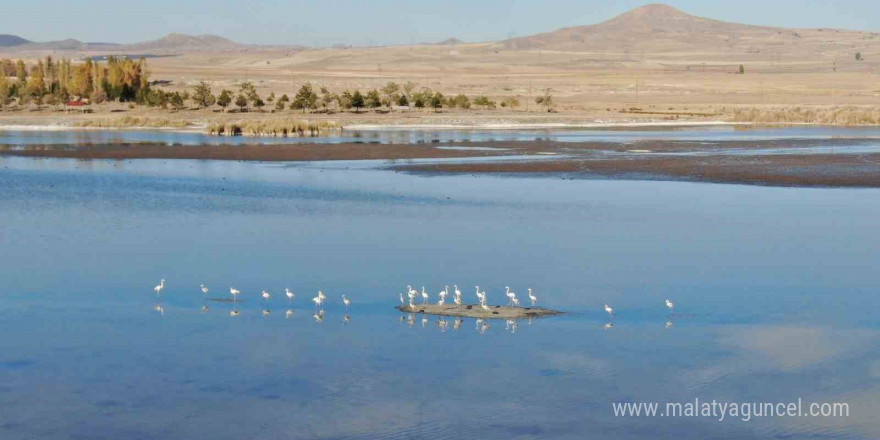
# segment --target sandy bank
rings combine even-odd
[[[446,316],[477,318],[506,319],[523,319],[553,316],[562,314],[563,312],[537,307],[530,307],[488,306],[490,310],[485,310],[478,305],[462,305],[446,304],[442,305],[432,304],[421,304],[411,308],[407,305],[397,306],[396,308],[402,312]]]

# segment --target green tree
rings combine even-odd
[[[382,100],[380,95],[377,90],[372,90],[367,93],[365,100],[365,106],[369,108],[378,108],[382,106]]]
[[[341,94],[336,97],[338,108],[344,110],[348,110],[352,108],[352,102],[353,96],[351,92],[346,90]]]
[[[239,94],[244,96],[249,101],[254,101],[258,97],[256,89],[253,83],[249,81],[245,81],[240,85],[240,89]]]
[[[266,100],[269,103],[271,103],[275,101],[276,97],[274,92],[270,92],[270,93]]]
[[[496,108],[496,103],[485,95],[481,95],[474,98],[473,103],[474,105],[488,109],[492,109]]]
[[[433,108],[435,112],[444,105],[444,98],[443,93],[437,92],[429,97],[429,105]]]
[[[258,97],[253,101],[253,105],[257,110],[261,111],[263,106],[265,105],[265,102],[259,97]]]
[[[193,99],[200,107],[204,108],[208,107],[212,105],[216,102],[216,98],[212,93],[211,87],[205,82],[203,81],[196,85],[193,92]]]
[[[740,64],[739,67],[739,74],[744,74],[745,72],[745,70],[744,65]]]
[[[241,93],[235,97],[235,105],[238,106],[240,111],[243,112],[247,106],[248,104],[248,98],[243,94]]]
[[[408,106],[409,104],[408,100],[406,95],[402,94],[401,94],[398,99],[396,104],[399,106]]]
[[[223,89],[217,99],[217,104],[222,107],[225,111],[226,107],[232,102],[232,92],[228,90]]]
[[[292,108],[302,110],[304,114],[306,110],[315,110],[318,106],[318,96],[314,91],[310,82],[306,82],[299,90],[294,98],[292,105]]]
[[[350,104],[351,107],[355,108],[356,112],[360,112],[358,111],[365,106],[365,99],[359,90],[355,90],[355,92],[351,95]]]
[[[171,94],[169,101],[172,107],[176,110],[182,110],[185,106],[185,101],[183,95],[179,92],[175,92]]]
[[[471,103],[468,97],[464,94],[460,94],[452,98],[451,96],[448,102],[448,106],[452,108],[468,109],[471,107]]]
[[[321,104],[324,110],[328,110],[329,106],[332,102],[337,101],[338,103],[338,96],[330,92],[326,87],[322,87],[320,91],[321,93]]]

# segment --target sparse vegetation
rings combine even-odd
[[[78,121],[74,123],[74,127],[91,128],[184,128],[192,125],[189,121],[177,119],[137,117],[131,116],[126,116],[118,118],[109,118]]]
[[[725,114],[731,121],[738,122],[769,123],[802,123],[840,125],[875,125],[880,124],[880,107],[838,106],[797,106],[787,107],[744,107],[722,108],[720,113]]]
[[[213,135],[238,136],[238,135],[249,136],[299,137],[315,137],[327,134],[331,132],[341,130],[341,126],[333,122],[326,121],[314,122],[295,120],[274,119],[272,120],[252,120],[228,122],[217,121],[209,123],[206,129],[207,133]]]

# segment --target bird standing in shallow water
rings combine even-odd
[[[291,291],[290,290],[289,288],[285,288],[285,295],[287,296],[289,304],[290,304],[295,296],[295,293]]]
[[[268,302],[268,300],[271,296],[269,292],[265,290],[264,289],[261,293],[261,295],[264,299],[267,304]]]
[[[667,300],[666,298],[665,303],[668,309],[672,312],[674,308],[674,304],[668,298]]]
[[[528,288],[528,296],[531,302],[531,304],[533,307],[535,306],[537,301],[537,297],[532,293],[532,289],[530,288]]]
[[[200,287],[203,294],[207,296],[209,292],[209,289],[203,284],[201,284]]]
[[[604,310],[611,316],[612,320],[614,315],[614,310],[609,306],[607,304],[605,305],[604,306]]]
[[[347,313],[350,303],[350,301],[344,294],[340,297],[342,297],[344,305],[345,305],[346,311]]]
[[[160,284],[154,287],[154,291],[157,295],[161,294],[161,293],[165,286],[165,279],[161,279]]]
[[[314,303],[316,312],[317,312],[318,308],[323,302],[323,297],[322,299],[323,294],[319,291],[319,292],[318,296],[311,298]]]
[[[235,302],[238,294],[240,294],[240,292],[239,290],[232,287],[230,287],[230,293],[233,297],[233,301]]]
[[[422,288],[421,295],[423,299],[423,304],[427,304],[428,303],[429,295],[426,291],[424,285]]]

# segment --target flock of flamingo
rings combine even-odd
[[[399,300],[402,306],[406,305],[412,310],[416,310],[416,298],[421,296],[423,304],[429,304],[430,296],[424,286],[418,291],[408,284],[407,289],[408,302],[402,293],[399,294]],[[315,312],[312,316],[318,322],[323,322],[325,311],[323,305],[328,297],[320,289],[316,296],[311,299],[315,307]],[[164,315],[164,307],[161,301],[161,294],[165,287],[165,279],[161,279],[160,283],[153,288],[159,300],[154,309]],[[480,305],[484,310],[489,311],[487,292],[475,285],[475,294]],[[232,297],[233,307],[229,314],[234,317],[239,315],[240,311],[237,307],[237,298],[241,291],[231,286],[229,292]],[[520,303],[516,293],[507,286],[504,292],[508,299],[508,306],[519,307]],[[463,305],[462,291],[454,284],[452,301],[457,306]],[[447,297],[450,293],[448,284],[437,294],[438,298],[437,305],[444,305]],[[608,329],[613,327],[614,309],[605,303],[604,310],[611,320],[602,327]],[[478,331],[482,334],[491,327],[488,321],[479,317],[476,321]],[[351,300],[343,294],[341,296],[346,312],[343,323],[348,323],[351,318],[348,312]],[[517,321],[507,318],[506,329],[514,333],[518,327]],[[284,292],[289,306],[297,295],[288,288],[284,288]],[[448,327],[448,321],[442,317],[437,320],[437,326],[444,332]],[[533,307],[537,304],[537,298],[530,287],[527,294],[530,302]],[[400,317],[401,321],[406,320],[412,328],[415,323],[415,313],[410,313],[408,318]],[[261,295],[267,306],[272,293],[262,289]],[[210,289],[201,283],[200,288],[207,302]],[[675,304],[667,298],[664,303],[670,312],[674,311]],[[453,322],[453,330],[458,330],[463,324],[463,320],[459,318]],[[294,314],[293,309],[288,308],[284,315],[289,318]],[[424,328],[428,321],[427,315],[423,317],[421,323]],[[269,308],[264,308],[262,312],[264,316],[271,314]],[[202,308],[202,312],[207,312],[209,308],[206,301]],[[672,321],[668,320],[665,327],[672,327]]]
[[[312,316],[318,322],[322,322],[326,313],[323,306],[328,297],[323,292],[319,290],[317,295],[311,299],[315,306],[315,312]],[[158,301],[154,308],[158,312],[163,315],[165,310],[161,300],[161,296],[162,292],[165,288],[166,279],[161,279],[159,284],[154,287],[153,289],[157,296]],[[232,297],[233,306],[228,314],[233,317],[240,315],[240,311],[237,306],[238,300],[238,296],[242,292],[238,289],[230,287],[229,292]],[[352,320],[348,312],[351,301],[344,293],[341,297],[346,313],[343,320],[344,324]],[[262,290],[261,295],[267,307],[262,310],[262,315],[267,316],[271,314],[271,310],[268,309],[268,302],[272,295],[268,290]],[[208,287],[200,283],[200,289],[204,296],[205,301],[201,309],[203,313],[209,310],[207,303],[210,291]],[[284,293],[288,300],[288,307],[292,304],[296,294],[288,288],[284,288]],[[285,313],[285,318],[290,318],[294,313],[293,308],[288,308]]]
[[[428,304],[430,296],[423,285],[421,292],[415,290],[411,285],[407,285],[407,289],[408,303],[401,292],[399,295],[399,300],[402,306],[407,305],[411,310],[415,310],[416,306],[415,302],[417,297],[421,296],[422,300],[422,304]],[[476,291],[475,293],[480,305],[484,310],[489,311],[487,303],[487,294],[485,290],[481,290],[479,286],[475,286]],[[507,306],[520,307],[520,302],[514,291],[511,291],[508,285],[505,293],[508,298]],[[438,298],[437,305],[444,305],[449,294],[449,287],[447,284],[445,288],[438,293]],[[459,306],[463,304],[462,293],[458,286],[453,286],[454,291],[453,300],[454,304]],[[528,296],[533,308],[537,302],[537,298],[533,293],[532,289],[528,287]]]

